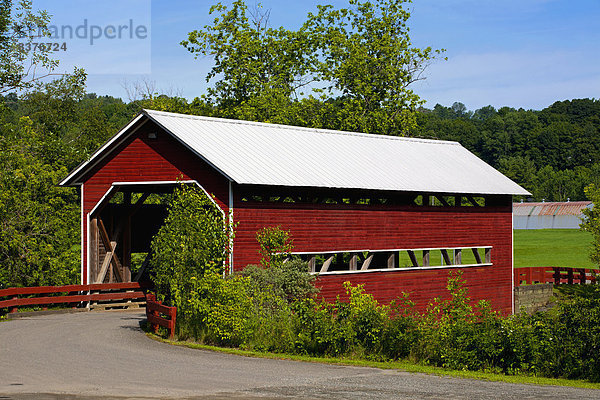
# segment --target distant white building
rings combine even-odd
[[[535,202],[513,203],[513,215],[514,229],[578,229],[583,217],[582,209],[587,208],[591,208],[593,204],[589,201],[576,201],[572,202]]]

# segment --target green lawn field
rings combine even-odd
[[[590,233],[574,229],[545,229],[541,230],[514,230],[514,267],[553,266],[587,268],[596,268],[588,258],[589,249],[592,237]]]

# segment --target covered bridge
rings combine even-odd
[[[80,186],[82,214],[82,283],[136,279],[131,272],[131,253],[149,252],[150,239],[164,221],[165,207],[145,202],[151,194],[170,191],[178,180],[194,183],[210,193],[225,215],[232,215],[237,225],[230,267],[233,272],[259,260],[255,234],[262,227],[279,225],[292,233],[295,253],[307,260],[312,271],[319,273],[318,284],[325,299],[332,299],[342,291],[342,282],[364,283],[366,290],[385,303],[406,291],[420,305],[444,293],[449,271],[461,268],[473,298],[490,300],[494,308],[506,313],[512,312],[512,195],[528,195],[526,191],[455,142],[384,136],[268,124],[144,110],[60,183],[64,186]]]

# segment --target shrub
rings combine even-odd
[[[275,293],[267,289],[254,290],[254,293],[252,308],[248,309],[248,315],[246,327],[246,335],[243,347],[259,351],[265,351],[281,353],[294,353],[295,339],[293,324],[294,316],[286,300]]]
[[[185,337],[192,337],[207,343],[230,346],[238,346],[244,342],[247,334],[246,326],[249,316],[249,310],[253,309],[251,286],[248,278],[240,276],[234,276],[223,278],[221,274],[214,272],[207,272],[201,278],[190,277],[190,291],[185,293],[186,302],[178,308],[178,317],[183,316],[182,322],[178,324],[178,335]]]
[[[265,227],[259,230],[256,234],[256,239],[259,244],[261,259],[260,264],[266,268],[276,265],[281,265],[285,259],[289,257],[290,253],[293,248],[293,242],[290,236],[290,232],[282,229],[280,225],[275,227]]]
[[[347,353],[351,345],[353,337],[353,333],[350,326],[346,323],[341,323],[338,317],[339,311],[340,303],[332,304],[317,301],[313,298],[306,298],[294,302],[291,306],[294,312],[295,349],[297,353],[318,356],[339,356]]]
[[[187,296],[192,292],[191,281],[192,276],[199,279],[206,273],[222,273],[228,256],[228,232],[223,214],[205,193],[197,187],[181,184],[175,190],[170,199],[168,206],[168,215],[163,226],[151,242],[152,254],[150,262],[152,276],[159,298],[163,299],[175,306],[180,307],[184,306]]]
[[[292,258],[291,260],[279,263],[269,263],[269,266],[264,268],[260,266],[252,265],[247,266],[242,272],[242,275],[248,276],[257,287],[269,290],[290,302],[307,297],[317,293],[317,289],[313,284],[315,277],[308,272],[308,264],[297,258]]]
[[[395,360],[408,358],[411,354],[413,347],[418,345],[420,341],[418,326],[418,321],[420,316],[414,309],[415,304],[409,298],[408,293],[404,293],[398,299],[390,304],[390,316],[387,321],[382,333],[381,344],[381,356],[385,358]]]
[[[497,333],[498,317],[490,308],[488,302],[480,302],[473,308],[464,283],[461,279],[461,272],[450,274],[447,287],[451,299],[442,300],[438,298],[428,306],[426,313],[419,320],[418,326],[420,341],[411,354],[413,358],[438,366],[455,369],[475,370],[495,368],[500,352],[500,339]]]
[[[250,265],[243,270],[242,274],[249,277],[256,285],[258,289],[269,290],[290,302],[313,295],[318,291],[313,284],[316,277],[308,272],[308,264],[297,258],[289,256],[293,246],[289,231],[282,230],[279,225],[276,227],[264,227],[255,234],[260,247],[261,258],[260,266]]]
[[[340,307],[339,319],[346,318],[353,333],[356,343],[365,354],[375,355],[380,352],[381,336],[384,330],[386,323],[389,319],[389,307],[380,305],[374,298],[372,294],[366,293],[363,285],[352,286],[349,282],[345,282],[344,287],[349,298],[349,302],[346,307]]]

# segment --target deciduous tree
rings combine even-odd
[[[208,81],[219,78],[208,90],[207,99],[215,104],[226,116],[372,133],[393,134],[404,134],[414,127],[416,110],[423,102],[410,88],[411,84],[423,78],[425,67],[442,51],[429,48],[420,49],[411,44],[407,22],[411,13],[405,8],[406,0],[377,0],[373,1],[349,0],[349,7],[337,9],[332,6],[318,6],[316,13],[309,13],[305,22],[297,31],[281,28],[274,29],[268,26],[268,12],[249,12],[244,0],[236,0],[229,9],[219,2],[211,8],[211,14],[216,14],[213,24],[191,32],[182,44],[195,55],[209,56],[214,59],[214,65],[207,77]]]
[[[592,201],[593,205],[592,209],[584,209],[583,213],[585,217],[581,225],[581,229],[589,232],[592,234],[593,238],[590,250],[590,259],[599,266],[600,264],[600,187],[594,184],[592,184],[586,187],[585,192],[588,198]]]

